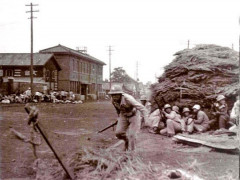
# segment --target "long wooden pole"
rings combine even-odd
[[[31,118],[29,122],[27,123],[30,124],[31,122],[36,123],[35,126],[40,133],[43,137],[47,144],[50,148],[54,154],[56,158],[66,173],[69,178],[73,180],[74,178],[74,177],[66,167],[58,155],[56,151],[51,144],[48,139],[44,132],[43,132],[40,124],[39,123],[38,121],[37,123],[37,118],[38,114],[36,114],[36,116]],[[30,107],[26,105],[25,108],[25,109],[28,114],[30,113],[30,109],[29,109]]]
[[[33,6],[39,6],[36,4],[29,3],[31,4],[25,6],[30,6],[30,11],[25,12],[28,13],[30,13],[30,18],[29,18],[31,21],[30,27],[31,31],[31,48],[30,63],[30,83],[31,91],[31,95],[33,95],[33,18],[37,18],[35,17],[33,17],[33,12],[40,12],[37,10],[33,10]]]

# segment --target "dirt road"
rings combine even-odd
[[[113,107],[109,102],[93,102],[82,104],[52,104],[48,103],[34,104],[39,108],[40,112],[39,118],[53,145],[58,151],[64,162],[69,156],[75,152],[80,151],[82,147],[100,147],[104,148],[118,141],[114,136],[112,129],[108,130],[101,134],[95,134],[96,131],[115,121],[117,116]],[[229,173],[232,178],[237,178],[239,171],[239,156],[235,154],[230,154],[215,152],[202,147],[195,148],[176,144],[170,139],[162,136],[149,134],[145,132],[140,135],[138,141],[138,150],[145,162],[164,163],[170,168],[181,168],[189,166],[194,163],[200,168],[195,172],[205,179],[217,179]],[[9,126],[13,127],[24,135],[30,137],[30,129],[25,119],[27,115],[22,104],[11,104],[2,106],[0,118],[1,146],[1,179],[24,178],[34,178],[34,172],[32,166],[34,159],[33,152],[31,144],[23,142],[15,137],[9,130]],[[42,141],[42,145],[37,148],[37,154],[40,159],[54,159],[53,155],[44,141]]]
[[[114,109],[109,102],[95,102],[97,103],[73,104],[52,104],[48,103],[40,104],[34,104],[40,109],[39,118],[42,124],[42,125],[54,147],[58,150],[63,160],[71,154],[78,151],[83,147],[95,146],[95,147],[99,146],[104,147],[115,141],[113,130],[109,130],[101,134],[96,134],[97,131],[115,120],[116,114]],[[25,143],[14,136],[9,130],[9,126],[11,126],[24,135],[28,137],[30,136],[30,130],[26,120],[27,115],[24,109],[24,104],[13,104],[2,106],[1,113],[0,129],[1,135],[1,178],[28,177],[33,174],[31,166],[34,160],[33,152],[31,144]],[[41,158],[54,158],[46,143],[42,140],[42,145],[37,148],[37,155]]]

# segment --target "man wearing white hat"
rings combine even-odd
[[[179,113],[179,108],[177,106],[173,106],[173,109],[172,109],[170,104],[165,104],[164,106],[164,110],[162,112],[166,118],[166,128],[161,130],[160,133],[160,134],[169,136],[170,137],[174,136],[177,132],[181,132],[181,125],[180,121],[181,117]]]
[[[122,87],[118,85],[113,85],[109,93],[107,94],[111,95],[112,99],[112,103],[116,109],[118,114],[121,117],[119,117],[116,129],[116,137],[125,141],[125,145],[124,150],[134,150],[135,146],[136,134],[140,129],[141,121],[139,111],[146,122],[148,118],[147,115],[147,111],[145,107],[139,102],[134,99],[131,95],[127,94],[122,91]]]
[[[188,134],[192,133],[194,129],[194,121],[190,116],[190,109],[188,107],[184,107],[182,113],[183,113],[182,122],[181,120],[182,131]]]
[[[209,119],[207,115],[204,111],[200,110],[201,109],[200,105],[197,104],[193,106],[193,111],[196,115],[196,118],[194,120],[194,129],[198,131],[199,132],[204,132],[208,130],[209,128]]]
[[[214,104],[215,108],[215,112],[213,112],[213,115],[216,117],[219,129],[223,128],[226,129],[227,124],[230,119],[230,118],[228,114],[228,108],[227,104],[225,100],[225,96],[223,95],[218,95],[216,99],[217,103]]]

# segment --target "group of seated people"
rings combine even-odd
[[[65,103],[63,102],[67,103],[75,101],[75,94],[71,91],[67,91],[62,90],[58,91],[51,91],[50,93],[52,102],[55,103]]]
[[[151,111],[152,107],[150,102],[148,102],[145,96],[141,97],[141,103],[144,105],[148,112],[148,118],[147,122],[144,122],[144,126],[148,127],[149,132],[152,133],[164,135],[171,137],[178,133],[182,133],[191,134],[197,132],[205,132],[210,130],[225,129],[236,127],[235,123],[238,124],[239,113],[239,109],[233,112],[233,111],[229,115],[228,107],[224,95],[220,95],[216,98],[216,102],[213,105],[210,113],[204,112],[199,104],[195,104],[191,109],[188,107],[183,107],[181,114],[179,106],[172,106],[169,104],[164,105],[163,109],[156,109],[153,111]],[[234,104],[239,104],[239,98],[238,96],[238,101]],[[237,109],[240,105],[236,105]]]
[[[20,91],[16,91],[16,93],[14,94],[8,95],[4,95],[4,96],[0,94],[0,102],[3,103],[7,104],[12,103],[19,103],[38,102],[43,102],[62,103],[78,102],[80,101],[75,101],[75,94],[71,91],[68,92],[63,90],[59,91],[48,90],[50,91],[44,93],[44,92],[37,91],[32,95],[30,86],[27,90],[20,93]]]
[[[18,89],[15,94],[5,95],[0,94],[0,99],[1,103],[7,103],[5,104],[14,103],[26,103],[31,101],[32,100],[31,93],[31,89],[30,87],[25,91],[20,92]]]

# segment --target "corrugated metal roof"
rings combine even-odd
[[[0,53],[0,66],[30,66],[30,57],[31,59],[30,53]],[[54,55],[52,54],[48,54],[34,53],[33,58],[33,65],[36,66],[42,66],[46,64],[49,59]]]
[[[83,58],[85,58],[89,60],[102,65],[107,65],[104,62],[94,57],[84,53],[78,51],[67,47],[59,44],[59,45],[45,49],[38,51],[41,53],[71,53],[75,55],[79,56]]]

